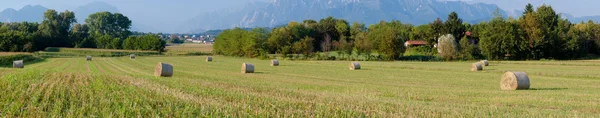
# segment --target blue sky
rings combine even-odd
[[[600,15],[600,7],[598,7],[600,4],[600,0],[461,0],[459,1],[475,2],[492,3],[497,5],[501,8],[506,10],[523,9],[526,4],[530,2],[535,5],[540,5],[544,4],[551,5],[557,11],[563,13],[568,13],[573,15],[577,17],[584,16]],[[458,0],[451,0],[456,1]]]
[[[45,7],[62,11],[68,9],[72,10],[80,6],[96,1],[102,1],[117,7],[120,12],[124,14],[137,23],[154,26],[160,24],[168,27],[159,27],[162,28],[175,27],[180,23],[206,12],[210,12],[230,8],[239,7],[249,2],[258,1],[269,2],[274,0],[0,0],[0,10],[10,8],[19,9],[26,5],[41,5]],[[531,1],[535,5],[547,4],[551,5],[559,12],[564,13],[568,13],[576,17],[585,16],[600,15],[600,4],[600,0],[460,0],[472,3],[492,3],[497,5],[501,8],[505,10],[523,9],[526,4]]]
[[[195,14],[207,11],[213,11],[221,9],[239,6],[251,1],[273,1],[271,0],[1,0],[0,9],[10,8],[19,9],[26,5],[40,5],[58,10],[73,9],[84,4],[96,1],[104,1],[118,7],[123,13],[136,13],[142,10],[152,12],[168,13],[171,11],[177,11],[181,13],[177,15]],[[522,9],[524,5],[530,1],[535,4],[542,4],[544,3],[552,5],[558,11],[571,14],[575,16],[581,16],[600,15],[600,4],[600,0],[461,0],[463,1],[476,2],[493,3],[498,5],[504,9]]]
[[[7,8],[20,9],[26,5],[41,5],[48,8],[62,11],[67,9],[72,10],[80,6],[96,1],[102,1],[117,7],[120,12],[128,16],[134,21],[138,21],[143,24],[156,24],[158,23],[170,25],[177,25],[176,22],[182,22],[196,16],[201,13],[214,11],[227,8],[242,6],[242,5],[252,1],[269,1],[267,0],[0,0],[0,11]],[[144,18],[146,19],[139,19]]]

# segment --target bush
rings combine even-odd
[[[16,55],[4,56],[0,56],[0,67],[11,67],[13,63],[13,61],[19,60],[23,60],[25,62],[29,62],[41,60],[41,58],[32,55],[24,54],[18,54]]]
[[[455,58],[457,53],[458,53],[458,45],[456,41],[456,40],[452,34],[442,35],[438,40],[438,44],[437,48],[438,48],[438,55],[446,60],[451,60]]]
[[[417,46],[419,47],[415,47],[407,48],[407,49],[404,54],[404,56],[412,56],[419,55],[426,56],[430,56],[434,55],[434,53],[433,48],[431,48],[427,46]]]

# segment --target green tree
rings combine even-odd
[[[270,52],[274,52],[276,53],[283,54],[283,56],[287,56],[287,54],[291,54],[292,53],[291,46],[293,42],[293,37],[289,29],[288,29],[284,27],[282,28],[277,28],[272,31],[267,41],[267,44],[269,48]]]
[[[114,38],[121,38],[123,39],[128,37],[131,33],[129,30],[132,23],[130,19],[122,14],[118,13],[103,12],[99,12],[97,13],[91,14],[85,21],[86,23],[89,27],[90,32],[93,34],[108,35]]]
[[[294,48],[296,53],[302,54],[305,59],[313,57],[314,53],[314,49],[313,45],[314,41],[314,38],[306,36],[306,37],[299,41],[294,43],[293,48]]]
[[[461,39],[460,40],[460,44],[459,42],[460,46],[459,45],[460,49],[460,57],[464,59],[474,59],[475,48],[474,47],[471,43],[469,39],[468,40],[467,36],[465,36]]]
[[[44,18],[41,24],[38,29],[39,29],[40,34],[44,37],[45,41],[41,43],[43,43],[47,45],[45,46],[58,47],[72,47],[72,44],[70,40],[69,42],[69,30],[71,29],[71,25],[76,22],[76,20],[73,12],[68,11],[62,12],[60,14],[54,10],[47,10],[44,14]]]
[[[519,25],[517,21],[507,21],[502,18],[502,16],[498,16],[493,19],[487,24],[484,32],[480,36],[481,40],[479,46],[481,50],[483,55],[488,59],[511,59],[515,60],[520,59],[525,59],[528,52],[527,47],[527,41],[522,39],[523,31],[519,30]]]
[[[355,35],[354,49],[357,54],[357,56],[359,56],[363,55],[369,59],[373,48],[373,43],[372,41],[368,39],[367,34],[366,32],[362,32]]]
[[[77,48],[83,47],[82,46],[82,42],[89,37],[89,28],[84,24],[74,24],[69,34],[70,40],[72,41],[72,45]]]
[[[369,27],[369,31],[368,38],[373,40],[376,51],[383,56],[383,59],[388,60],[393,60],[400,57],[400,55],[404,52],[404,48],[403,44],[405,38],[409,37],[410,30],[405,28],[409,27],[404,25],[397,21],[392,21],[388,23],[382,21],[378,24]]]
[[[451,12],[448,16],[448,18],[444,24],[446,31],[442,33],[449,33],[456,37],[455,38],[455,39],[459,39],[463,37],[465,32],[465,27],[463,24],[462,18],[461,20],[456,12]]]

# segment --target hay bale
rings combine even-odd
[[[530,88],[530,81],[527,74],[524,72],[506,72],[502,75],[501,80],[501,89],[504,90],[525,90]]]
[[[130,54],[130,59],[135,59],[136,58],[135,54]]]
[[[213,59],[212,56],[210,56],[206,58],[206,62],[212,62]]]
[[[92,61],[92,56],[86,56],[86,61]]]
[[[16,60],[18,61],[13,61],[13,68],[24,68],[24,65],[23,60]]]
[[[489,66],[489,64],[488,60],[481,60],[480,63],[481,63],[485,66]]]
[[[358,62],[352,62],[349,67],[350,70],[360,70],[361,68],[360,63]]]
[[[155,71],[154,75],[158,77],[172,77],[173,73],[173,66],[169,64],[165,63],[159,62],[156,67],[155,70]]]
[[[271,59],[271,64],[269,65],[274,66],[279,66],[279,61],[277,59],[273,59],[272,61]]]
[[[243,63],[242,68],[242,73],[254,73],[254,71],[255,69],[253,64],[251,64]]]
[[[483,70],[483,65],[481,63],[477,62],[478,63],[473,63],[471,69],[471,71],[479,71]]]

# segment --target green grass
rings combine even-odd
[[[48,116],[61,117],[67,116],[82,117],[265,117],[460,117],[600,117],[600,68],[597,60],[583,61],[490,61],[491,66],[480,72],[469,72],[471,62],[361,62],[362,70],[352,71],[348,69],[349,61],[296,61],[280,60],[281,67],[269,67],[269,60],[250,59],[215,56],[213,62],[204,62],[205,57],[148,57],[140,56],[133,60],[125,57],[113,58],[94,58],[94,61],[86,62],[84,58],[60,58],[48,59],[44,62],[26,65],[24,69],[14,69],[0,68],[0,103],[0,116],[17,117],[44,117]],[[513,91],[500,91],[500,77],[504,71],[526,71],[531,79],[531,90]],[[173,78],[161,78],[153,77],[154,66],[159,62],[173,63],[175,71]],[[243,62],[255,64],[256,74],[241,74],[241,66]]]

